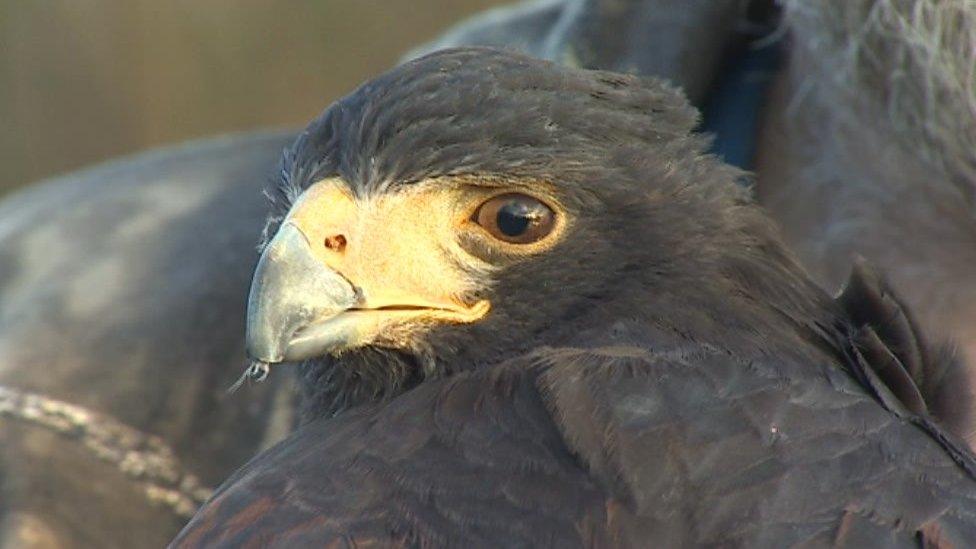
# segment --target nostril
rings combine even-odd
[[[342,252],[346,246],[347,242],[345,236],[340,234],[326,237],[324,241],[325,247],[330,250],[336,252]]]

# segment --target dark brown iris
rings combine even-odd
[[[474,214],[473,220],[498,239],[512,244],[528,244],[542,239],[553,230],[555,215],[551,208],[533,197],[515,193],[510,193],[494,197],[482,204]]]

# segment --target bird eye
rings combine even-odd
[[[494,197],[482,204],[474,214],[473,220],[497,239],[514,244],[528,244],[542,239],[552,231],[555,215],[552,209],[537,199],[523,194],[510,193]]]

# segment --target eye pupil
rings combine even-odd
[[[516,237],[525,233],[531,222],[530,212],[522,205],[514,201],[511,201],[499,210],[497,216],[497,225],[500,231],[504,234],[511,237]]]

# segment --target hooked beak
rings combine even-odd
[[[287,223],[282,226],[261,257],[254,275],[248,299],[246,334],[247,353],[254,359],[269,363],[304,360],[341,345],[351,336],[348,323],[328,321],[358,304],[362,294],[345,278],[319,261],[312,253],[305,235],[294,225]]]

